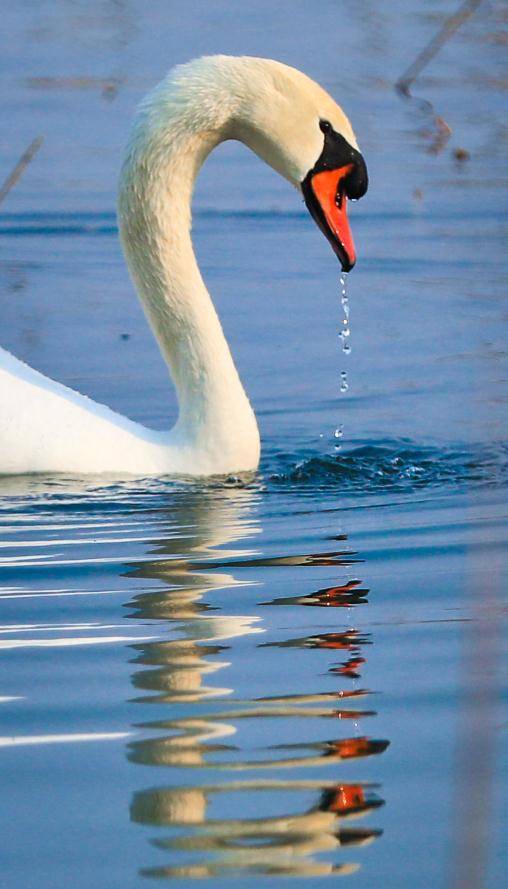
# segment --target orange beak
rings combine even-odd
[[[332,170],[326,170],[310,175],[304,185],[304,197],[309,211],[331,244],[342,265],[343,271],[351,271],[356,261],[356,254],[352,235],[347,216],[347,198],[343,185],[344,181],[353,169],[353,165],[349,164]]]
[[[340,243],[347,257],[351,269],[356,261],[356,253],[347,215],[347,198],[341,187],[341,183],[353,168],[351,164],[335,170],[325,171],[315,174],[311,181],[311,186],[320,205],[329,228],[335,237]]]

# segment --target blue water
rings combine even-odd
[[[316,77],[337,97],[351,117],[372,178],[369,194],[350,211],[359,260],[348,280],[352,354],[343,355],[338,334],[342,321],[337,263],[296,193],[240,145],[223,145],[207,162],[196,191],[194,232],[198,257],[262,428],[263,456],[259,473],[239,478],[130,480],[64,477],[0,477],[0,795],[2,887],[143,887],[163,878],[179,886],[279,886],[287,876],[298,889],[341,873],[344,887],[491,887],[503,885],[507,867],[506,573],[508,453],[507,271],[505,9],[501,1],[481,5],[414,84],[414,101],[399,98],[392,85],[457,4],[279,3],[68,2],[10,3],[2,17],[7,34],[0,97],[7,122],[0,145],[0,180],[35,135],[46,137],[40,152],[0,208],[0,343],[36,368],[149,425],[164,429],[175,419],[175,397],[127,277],[117,239],[114,203],[121,152],[135,104],[172,64],[209,51],[279,57]],[[427,99],[453,130],[448,145],[433,154],[433,119],[418,99]],[[349,390],[339,393],[342,370],[347,370]],[[455,147],[470,152],[463,162],[453,157]]]

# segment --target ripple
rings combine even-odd
[[[139,875],[167,879],[285,876],[305,877],[350,873],[364,864],[361,846],[383,840],[383,798],[363,778],[384,775],[408,729],[399,725],[378,664],[389,652],[384,630],[407,621],[465,619],[446,611],[456,600],[439,596],[440,610],[413,611],[415,595],[403,577],[416,556],[445,576],[466,547],[489,558],[505,527],[504,519],[487,511],[481,522],[461,511],[450,513],[442,495],[462,485],[502,484],[506,476],[505,448],[427,447],[405,441],[363,443],[337,455],[266,452],[259,474],[246,478],[125,480],[41,477],[15,480],[13,494],[0,499],[1,557],[4,573],[0,654],[6,664],[4,710],[9,717],[0,744],[12,758],[35,755],[39,744],[47,761],[89,754],[86,744],[78,754],[74,742],[119,739],[130,770],[137,775],[130,806],[131,822],[145,826],[156,860],[145,857]],[[389,492],[411,493],[422,486],[439,492],[439,503],[412,525],[405,511],[387,528],[383,512],[370,513],[370,504],[402,503]],[[389,493],[351,505],[335,492],[353,495]],[[349,827],[346,818],[370,817],[372,825]],[[439,647],[431,650],[431,666],[449,656]],[[415,722],[423,709],[404,708]],[[419,649],[415,668],[409,657],[403,673],[418,669]],[[97,747],[97,761],[106,759],[107,747]],[[109,702],[121,702],[113,713]],[[389,793],[385,803],[395,811]]]
[[[476,485],[501,486],[508,482],[508,446],[503,443],[489,447],[476,446],[468,447],[425,447],[405,440],[376,444],[366,443],[339,454],[316,455],[311,453],[300,455],[274,454],[265,467],[267,486],[272,489],[283,486],[287,488],[307,486],[319,489],[335,487],[350,493],[374,493],[389,490],[393,492],[410,493],[423,488],[456,485]]]
[[[167,497],[207,492],[207,496],[223,496],[229,488],[233,497],[243,488],[258,494],[297,491],[339,491],[349,495],[385,493],[410,493],[421,490],[463,486],[502,487],[508,483],[508,444],[500,442],[487,446],[483,444],[430,446],[404,439],[398,440],[365,441],[340,453],[318,453],[315,448],[305,448],[293,453],[265,448],[259,472],[201,478],[178,476],[154,478],[110,478],[106,476],[64,476],[52,475],[0,476],[0,524],[5,524],[7,534],[17,531],[17,512],[22,523],[38,523],[45,531],[44,516],[58,507],[59,514],[66,512],[80,516],[83,531],[98,527],[94,521],[99,507],[104,529],[103,539],[117,530],[116,520],[121,514],[123,539],[145,543],[146,535],[134,536],[139,527],[134,514],[141,511],[146,525],[146,508],[152,508],[151,526],[160,521],[156,512],[164,512]]]

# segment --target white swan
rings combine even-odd
[[[195,178],[208,153],[224,139],[239,139],[302,191],[310,211],[331,243],[345,270],[355,264],[354,249],[346,216],[346,197],[360,197],[367,188],[367,172],[350,124],[342,110],[322,88],[299,71],[272,60],[244,57],[212,56],[176,68],[144,99],[137,116],[120,178],[119,219],[122,244],[134,284],[177,389],[179,418],[171,432],[153,432],[41,374],[0,349],[0,473],[106,473],[148,476],[171,474],[209,475],[252,470],[258,466],[260,445],[257,423],[235,367],[219,321],[197,266],[190,236],[190,205]]]

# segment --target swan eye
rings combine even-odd
[[[320,120],[319,126],[320,126],[321,131],[325,134],[331,133],[333,128],[329,121],[325,120]]]

